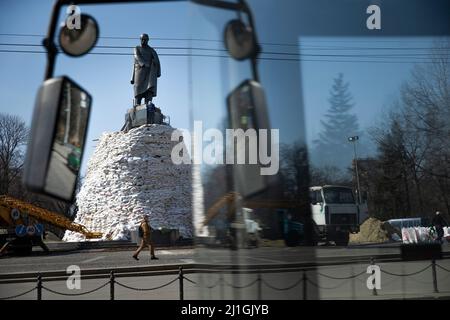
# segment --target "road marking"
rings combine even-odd
[[[97,257],[85,260],[80,263],[90,263],[95,261],[100,260],[106,257],[104,256],[101,256]]]
[[[194,263],[194,260],[192,259],[180,259],[180,261],[187,264],[192,263]]]
[[[166,250],[158,250],[158,253],[164,255],[173,255],[174,253],[170,251]]]
[[[195,252],[191,249],[186,249],[188,250],[157,250],[158,253],[165,255],[193,255],[194,253]]]

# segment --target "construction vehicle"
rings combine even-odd
[[[222,208],[227,208],[225,219],[221,220],[223,223],[215,225],[216,236],[216,240],[223,244],[228,245],[232,248],[244,247],[249,248],[254,247],[258,247],[260,238],[259,233],[261,230],[260,224],[251,218],[252,210],[249,208],[244,207],[237,211],[235,204],[235,200],[240,199],[237,195],[237,193],[231,192],[218,199],[209,209],[203,222],[203,226],[211,226],[211,222],[217,218],[218,218]]]
[[[62,215],[30,204],[20,200],[7,196],[0,196],[0,247],[8,243],[9,249],[17,253],[26,254],[31,253],[33,245],[41,245],[43,237],[45,233],[44,226],[45,223],[59,228],[76,232],[83,234],[88,239],[94,239],[101,238],[102,234],[98,232],[91,232],[84,226],[71,221]]]
[[[237,247],[241,246],[250,247],[258,247],[260,240],[260,233],[262,229],[258,222],[251,218],[249,214],[253,213],[253,209],[276,209],[280,222],[284,240],[287,246],[296,246],[301,244],[305,239],[304,228],[304,224],[298,221],[294,221],[291,214],[289,213],[289,209],[299,208],[303,205],[298,201],[280,200],[242,200],[239,194],[235,192],[230,192],[219,199],[207,210],[205,218],[203,222],[203,226],[209,225],[212,221],[218,217],[221,208],[227,206],[226,221],[230,222],[226,226],[229,231],[227,235],[228,241],[232,247]],[[236,201],[242,205],[241,210],[237,210]]]
[[[311,223],[313,231],[312,238],[312,244],[316,245],[320,240],[328,243],[333,242],[337,245],[342,246],[348,245],[350,232],[359,232],[359,207],[355,202],[351,188],[338,186],[325,186],[321,187],[311,187],[310,190],[311,201],[310,205],[312,216]],[[286,246],[296,246],[305,242],[305,225],[306,221],[296,221],[292,218],[291,209],[305,208],[305,204],[291,200],[241,200],[241,207],[255,209],[259,208],[272,209],[276,210]],[[229,211],[227,217],[228,220],[234,222],[230,225],[235,228],[239,223],[239,219],[236,219],[236,211],[234,203],[241,196],[233,192],[226,195],[213,204],[206,214],[204,225],[206,225],[219,214],[219,209],[228,204]],[[251,233],[241,224],[241,229],[246,230],[243,237],[245,240]]]
[[[246,235],[246,239],[248,246],[253,247],[259,247],[260,241],[260,233],[262,229],[260,225],[253,216],[253,210],[248,208],[243,208],[243,217],[245,225]]]
[[[333,241],[337,245],[347,246],[349,240],[350,233],[354,233],[359,231],[359,225],[361,216],[360,211],[360,207],[356,202],[351,188],[342,186],[327,185],[323,186],[310,187],[310,196],[312,217],[319,233],[319,238],[329,242]]]
[[[277,212],[280,223],[282,226],[283,235],[285,242],[286,246],[297,246],[304,242],[304,224],[300,222],[294,221],[291,214],[290,214],[288,209],[278,209]]]

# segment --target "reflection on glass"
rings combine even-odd
[[[261,174],[261,167],[256,158],[254,160],[254,164],[251,163],[251,156],[258,151],[259,146],[263,138],[259,135],[261,129],[270,130],[270,126],[267,117],[267,107],[263,89],[256,81],[245,81],[229,94],[227,101],[228,117],[228,129],[241,130],[249,136],[241,143],[235,139],[232,141],[228,141],[227,152],[231,147],[234,152],[233,156],[234,162],[232,167],[233,171],[234,186],[233,190],[244,196],[249,196],[261,192],[267,188],[267,180],[265,176]],[[244,164],[240,164],[239,159],[239,155],[243,155]],[[270,139],[265,139],[269,147],[268,152],[270,155]]]
[[[81,155],[85,138],[90,105],[90,99],[87,94],[66,80],[63,85],[62,97],[56,126],[54,140],[47,175],[45,190],[50,193],[62,199],[70,199],[73,194],[77,177],[81,162]]]
[[[210,165],[194,165],[194,212],[196,229],[197,261],[209,265],[218,272],[200,274],[200,287],[210,286],[223,277],[223,283],[209,290],[199,290],[200,298],[255,299],[261,293],[257,285],[246,286],[256,281],[258,272],[247,272],[256,269],[269,282],[282,285],[296,283],[299,273],[274,272],[266,274],[267,270],[275,264],[297,263],[301,261],[314,261],[314,248],[307,246],[313,243],[311,214],[308,193],[309,182],[307,153],[301,95],[300,73],[297,63],[271,62],[259,61],[260,80],[255,81],[249,60],[238,62],[230,58],[208,59],[193,56],[191,60],[192,68],[192,102],[191,109],[193,121],[202,121],[204,129],[218,129],[225,134],[227,130],[241,130],[248,133],[243,143],[239,146],[236,140],[226,141],[226,149],[234,148],[233,163]],[[194,6],[193,33],[200,39],[204,32],[214,30],[217,38],[221,38],[224,26],[236,16],[234,12]],[[284,299],[301,297],[293,292],[272,291],[263,298]],[[251,142],[256,140],[256,164],[251,162]],[[271,161],[263,164],[261,154],[266,154]],[[273,169],[270,175],[263,175],[260,169]],[[244,155],[245,164],[238,164],[238,155]],[[288,35],[296,42],[297,30]],[[311,298],[316,294],[314,288],[307,292]],[[310,279],[314,281],[315,275],[311,272]],[[262,33],[260,37],[264,38],[269,33]],[[262,134],[261,130],[267,130],[267,135]],[[204,28],[212,24],[215,28]]]
[[[326,188],[324,188],[324,197],[326,202],[336,204],[353,204],[355,203],[352,191],[350,188],[330,187]]]
[[[280,171],[261,184],[255,170],[235,165],[197,165],[194,169],[194,213],[197,223],[197,259],[217,271],[200,275],[200,297],[208,299],[266,299],[367,298],[373,295],[365,275],[372,256],[400,253],[401,234],[385,226],[384,220],[418,215],[422,217],[433,215],[436,208],[449,215],[448,140],[449,40],[440,38],[436,47],[432,38],[409,38],[418,30],[400,31],[399,37],[367,36],[365,23],[359,30],[356,15],[349,14],[353,10],[365,12],[364,3],[343,7],[332,2],[287,0],[282,5],[270,0],[249,1],[253,10],[262,51],[258,61],[260,83],[264,90],[270,128],[280,129]],[[192,69],[192,120],[203,120],[204,128],[240,128],[244,130],[261,127],[248,86],[238,86],[252,75],[249,61],[238,62],[230,58],[219,57],[208,59],[194,55],[190,61]],[[232,12],[194,6],[192,32],[198,38],[220,39],[224,27],[236,15]],[[428,289],[423,286],[412,289],[408,278],[403,278],[408,287],[383,274],[383,283],[392,284],[382,288],[392,297],[397,293],[421,295]],[[430,261],[416,263],[395,262],[385,266],[393,272],[418,270]],[[319,19],[325,3],[330,12],[339,11],[339,23]],[[359,228],[370,214],[369,225]],[[442,280],[439,284],[449,289],[449,283]],[[268,272],[276,264],[281,270]],[[268,16],[272,23],[265,23]]]

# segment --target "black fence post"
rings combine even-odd
[[[303,270],[303,276],[302,280],[303,284],[303,300],[307,300],[307,277],[306,272],[307,271]]]
[[[38,275],[37,280],[37,300],[40,301],[42,300],[42,276],[40,275]]]
[[[115,276],[113,271],[111,271],[110,274],[110,300],[115,300]]]
[[[184,300],[184,294],[183,277],[184,279],[183,272],[183,268],[181,267],[179,267],[179,294],[180,300]]]
[[[435,259],[432,259],[432,275],[433,279],[434,293],[438,293],[439,292],[438,289],[437,278],[436,267],[436,263]]]
[[[262,280],[260,271],[258,271],[257,280],[258,287],[257,288],[257,300],[262,300]]]

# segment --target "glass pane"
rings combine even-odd
[[[62,99],[59,107],[59,111],[51,156],[47,176],[45,191],[60,198],[65,199],[71,198],[75,190],[77,177],[80,169],[81,161],[81,153],[84,148],[86,129],[88,124],[91,101],[88,95],[66,79],[63,83]]]
[[[301,80],[299,62],[280,59],[258,59],[256,69],[252,69],[251,60],[237,61],[230,57],[226,51],[213,57],[196,56],[195,49],[191,60],[192,80],[192,94],[191,101],[192,119],[197,123],[193,132],[203,137],[200,155],[204,156],[210,142],[207,130],[216,130],[224,139],[229,138],[230,129],[239,129],[248,134],[246,150],[235,148],[237,154],[231,155],[234,162],[216,161],[212,164],[201,161],[194,167],[194,205],[193,209],[196,231],[198,261],[221,269],[231,267],[239,272],[231,275],[229,271],[201,274],[201,285],[207,287],[220,279],[232,286],[217,286],[211,289],[200,291],[201,297],[207,299],[257,299],[260,293],[255,281],[260,277],[266,278],[269,283],[280,284],[289,284],[297,282],[303,275],[297,272],[280,272],[267,275],[264,270],[278,263],[296,263],[299,256],[306,261],[315,261],[314,248],[306,246],[311,228],[308,185],[308,170],[304,113],[301,97]],[[195,5],[191,7],[191,32],[197,38],[216,40],[210,45],[219,50],[226,50],[222,42],[223,32],[228,22],[239,17],[238,12]],[[255,2],[250,3],[257,21],[256,30],[263,51],[272,49],[265,43],[270,43],[273,32],[278,33],[284,24],[282,16],[271,17],[272,32],[266,32],[262,20],[267,12],[278,9],[275,1]],[[299,298],[296,289],[286,292],[268,291],[264,298],[281,299]],[[227,140],[223,142],[223,149],[217,150],[221,159],[229,160],[230,145],[235,147],[239,142]],[[282,40],[297,44],[297,30],[285,30]],[[257,164],[252,164],[252,139],[257,140],[256,154]],[[270,160],[263,166],[260,152],[264,151],[265,142]],[[245,156],[246,164],[239,164],[238,159],[241,151]],[[245,272],[249,269],[261,269],[261,272]],[[248,17],[242,14],[242,20],[249,24]],[[308,294],[312,297],[316,296],[313,288]],[[268,175],[263,175],[261,169],[268,169]],[[201,124],[203,131],[195,132]],[[309,276],[312,281],[315,277],[313,272]]]
[[[228,265],[240,271],[233,275],[208,273],[202,276],[202,285],[207,287],[224,278],[235,288],[217,286],[202,292],[202,298],[259,298],[258,279],[287,288],[306,277],[308,298],[341,298],[354,299],[373,296],[373,291],[366,285],[368,264],[349,262],[389,254],[401,254],[402,230],[389,228],[385,221],[393,217],[432,216],[437,207],[448,211],[448,206],[438,204],[438,189],[448,195],[448,190],[436,185],[430,194],[424,191],[430,185],[416,175],[421,169],[413,170],[406,164],[419,153],[415,147],[428,145],[425,131],[411,131],[421,115],[439,126],[434,143],[448,145],[445,135],[447,124],[432,116],[431,107],[422,101],[422,111],[405,118],[405,109],[411,111],[420,104],[414,100],[414,91],[435,92],[440,98],[428,96],[437,114],[448,114],[445,91],[449,81],[434,86],[436,79],[447,79],[446,66],[449,55],[446,18],[437,5],[420,20],[425,23],[419,27],[400,17],[398,4],[383,4],[383,28],[375,33],[365,21],[370,21],[366,2],[354,2],[345,4],[328,1],[282,1],[248,1],[253,14],[261,52],[257,60],[257,72],[252,69],[251,60],[235,61],[225,52],[209,58],[195,56],[191,57],[192,85],[191,109],[193,121],[202,121],[203,130],[214,128],[222,132],[231,125],[239,123],[238,127],[246,130],[257,127],[254,110],[242,90],[246,80],[257,78],[264,92],[269,129],[279,129],[279,170],[276,175],[256,179],[255,168],[250,166],[197,164],[194,168],[194,216],[199,261],[219,266]],[[247,16],[233,11],[194,5],[191,9],[191,30],[194,35],[216,41],[217,49],[226,50],[221,44],[222,33],[229,20],[238,18],[249,24]],[[320,264],[317,268],[267,274],[267,268],[274,264],[297,263],[304,266],[309,260]],[[301,286],[283,291],[263,289],[263,298],[286,299],[302,299]],[[420,290],[404,279],[402,283],[392,283],[385,296],[395,296],[396,289],[404,295],[421,295]],[[383,265],[387,269],[406,271],[422,267],[423,263],[397,262]],[[244,222],[257,222],[260,227],[258,248],[250,246],[251,230]],[[323,202],[310,206],[308,188]],[[256,190],[265,185],[264,192],[244,194],[247,189]],[[253,218],[248,218],[240,207],[250,209]],[[435,154],[437,158],[446,157],[446,148]],[[229,104],[230,96],[235,98],[237,107]],[[330,261],[342,263],[339,267],[331,265]],[[238,182],[244,175],[247,185]],[[240,289],[253,281],[255,285]],[[248,274],[247,269],[259,270]],[[312,242],[316,247],[304,246]]]

